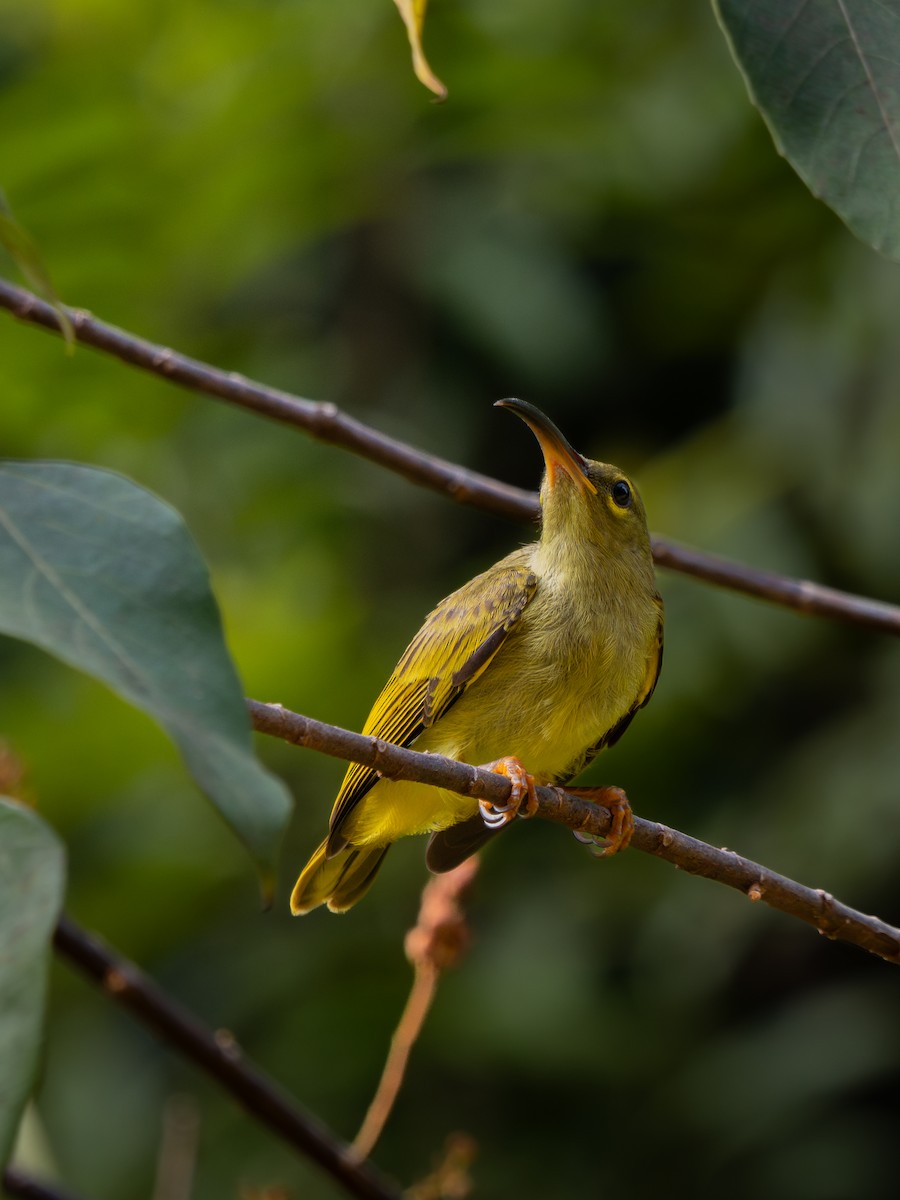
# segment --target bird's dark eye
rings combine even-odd
[[[628,484],[623,480],[619,480],[612,486],[611,493],[613,500],[617,506],[624,509],[630,506],[632,498],[632,493]]]

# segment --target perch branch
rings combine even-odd
[[[847,941],[890,962],[900,964],[900,931],[876,917],[854,910],[822,890],[807,887],[725,848],[719,849],[666,826],[636,816],[632,847],[663,859],[690,874],[703,876],[739,890],[752,901],[760,900],[813,926],[826,937]],[[250,700],[247,704],[255,730],[332,756],[365,764],[391,778],[413,780],[437,786],[501,806],[509,800],[510,784],[507,778],[481,768],[395,746],[377,738],[354,733],[278,707]],[[607,810],[557,788],[537,787],[537,816],[565,825],[589,839],[604,839],[612,821]]]
[[[316,1118],[291,1100],[276,1084],[247,1058],[229,1031],[208,1029],[148,978],[135,964],[120,956],[64,915],[59,921],[53,940],[56,951],[100,986],[107,995],[129,1011],[167,1043],[215,1079],[255,1118],[317,1164],[358,1200],[400,1200],[400,1193],[377,1173],[370,1163],[360,1161],[350,1154],[349,1148]]]
[[[252,381],[236,373],[223,371],[100,321],[84,310],[66,309],[78,341],[183,386],[302,429],[317,439],[342,447],[398,473],[414,483],[448,495],[454,499],[516,520],[534,520],[538,514],[537,495],[456,465],[387,436],[341,412],[334,404],[310,401]],[[838,619],[900,636],[900,607],[733,562],[656,535],[652,538],[654,558],[660,565],[730,589],[809,614]],[[0,279],[0,305],[20,320],[60,334],[60,319],[55,309],[28,291]]]

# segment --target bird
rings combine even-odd
[[[425,784],[391,780],[362,764],[350,764],[333,807],[328,832],[301,872],[291,895],[291,912],[301,915],[325,903],[332,912],[346,912],[368,891],[390,845],[401,836],[429,833],[425,864],[434,872],[449,871],[490,840],[518,814],[527,817],[536,807],[534,785],[566,785],[603,749],[616,742],[654,692],[662,661],[664,612],[657,589],[645,509],[635,485],[618,467],[582,457],[544,413],[527,401],[511,398],[495,402],[520,418],[534,433],[544,458],[539,539],[517,549],[443,599],[426,618],[373,705],[363,734],[488,768],[511,779],[510,803],[501,807]],[[617,788],[567,789],[606,805],[614,816],[605,851],[612,854],[630,841],[634,821],[625,794]]]

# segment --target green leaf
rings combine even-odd
[[[0,796],[0,1169],[7,1163],[27,1098],[33,1083],[41,1041],[50,941],[62,902],[65,867],[63,848],[53,832],[30,810],[13,801]]]
[[[74,330],[70,319],[55,290],[37,244],[29,233],[15,218],[3,191],[0,188],[0,242],[35,292],[54,307],[58,316],[63,337],[68,349],[73,352],[76,342]]]
[[[204,563],[179,514],[159,499],[120,475],[75,464],[0,462],[0,630],[33,643],[99,679],[154,718],[173,738],[195,779],[248,848],[263,872],[266,887],[272,883],[276,850],[291,807],[287,791],[254,757],[250,727],[239,681],[225,645],[219,616]]]
[[[715,0],[720,20],[753,99],[766,120],[776,144],[814,194],[831,206],[856,235],[892,259],[900,259],[900,0]]]

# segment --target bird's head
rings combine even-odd
[[[635,552],[649,561],[650,545],[645,509],[638,491],[627,475],[616,466],[588,459],[579,454],[550,419],[534,406],[522,400],[511,398],[497,401],[497,406],[510,409],[525,422],[536,436],[544,457],[545,469],[540,492],[542,512],[542,544],[569,548],[570,552],[577,552],[576,547],[592,546],[613,559]]]

